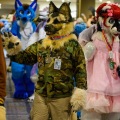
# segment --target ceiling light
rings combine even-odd
[[[111,1],[107,1],[107,3],[111,3]]]
[[[99,0],[99,2],[102,2],[104,0]]]
[[[62,0],[62,2],[65,2],[65,0]]]
[[[49,1],[51,0],[47,0],[45,1]]]

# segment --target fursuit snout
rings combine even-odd
[[[49,25],[46,25],[44,29],[45,29],[47,35],[51,35],[56,33],[56,32],[60,30],[56,28],[51,24],[47,24]]]

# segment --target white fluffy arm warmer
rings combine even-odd
[[[73,94],[70,101],[72,108],[73,111],[77,111],[83,109],[85,109],[86,101],[86,90],[81,89],[77,88],[75,88],[75,91],[74,89]]]
[[[92,42],[88,42],[83,48],[84,54],[87,61],[91,60],[94,56],[96,51],[96,47],[95,46]]]

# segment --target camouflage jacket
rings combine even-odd
[[[44,39],[37,42],[28,47],[25,51],[20,52],[20,53],[13,57],[12,56],[12,61],[15,61],[21,63],[32,65],[37,62],[38,62],[38,67],[39,79],[37,82],[36,88],[35,91],[39,94],[46,97],[55,98],[59,98],[64,97],[71,96],[74,86],[74,82],[73,78],[75,78],[77,87],[84,89],[86,89],[86,68],[84,55],[82,50],[77,40],[72,39],[68,40],[63,44],[62,42],[57,42],[53,40],[48,40]],[[61,68],[59,69],[54,69],[55,60],[59,58],[60,61],[61,59]],[[54,46],[56,46],[56,47],[52,47]]]

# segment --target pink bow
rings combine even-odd
[[[107,10],[108,16],[111,17],[113,16],[113,10],[109,10],[111,9]]]

